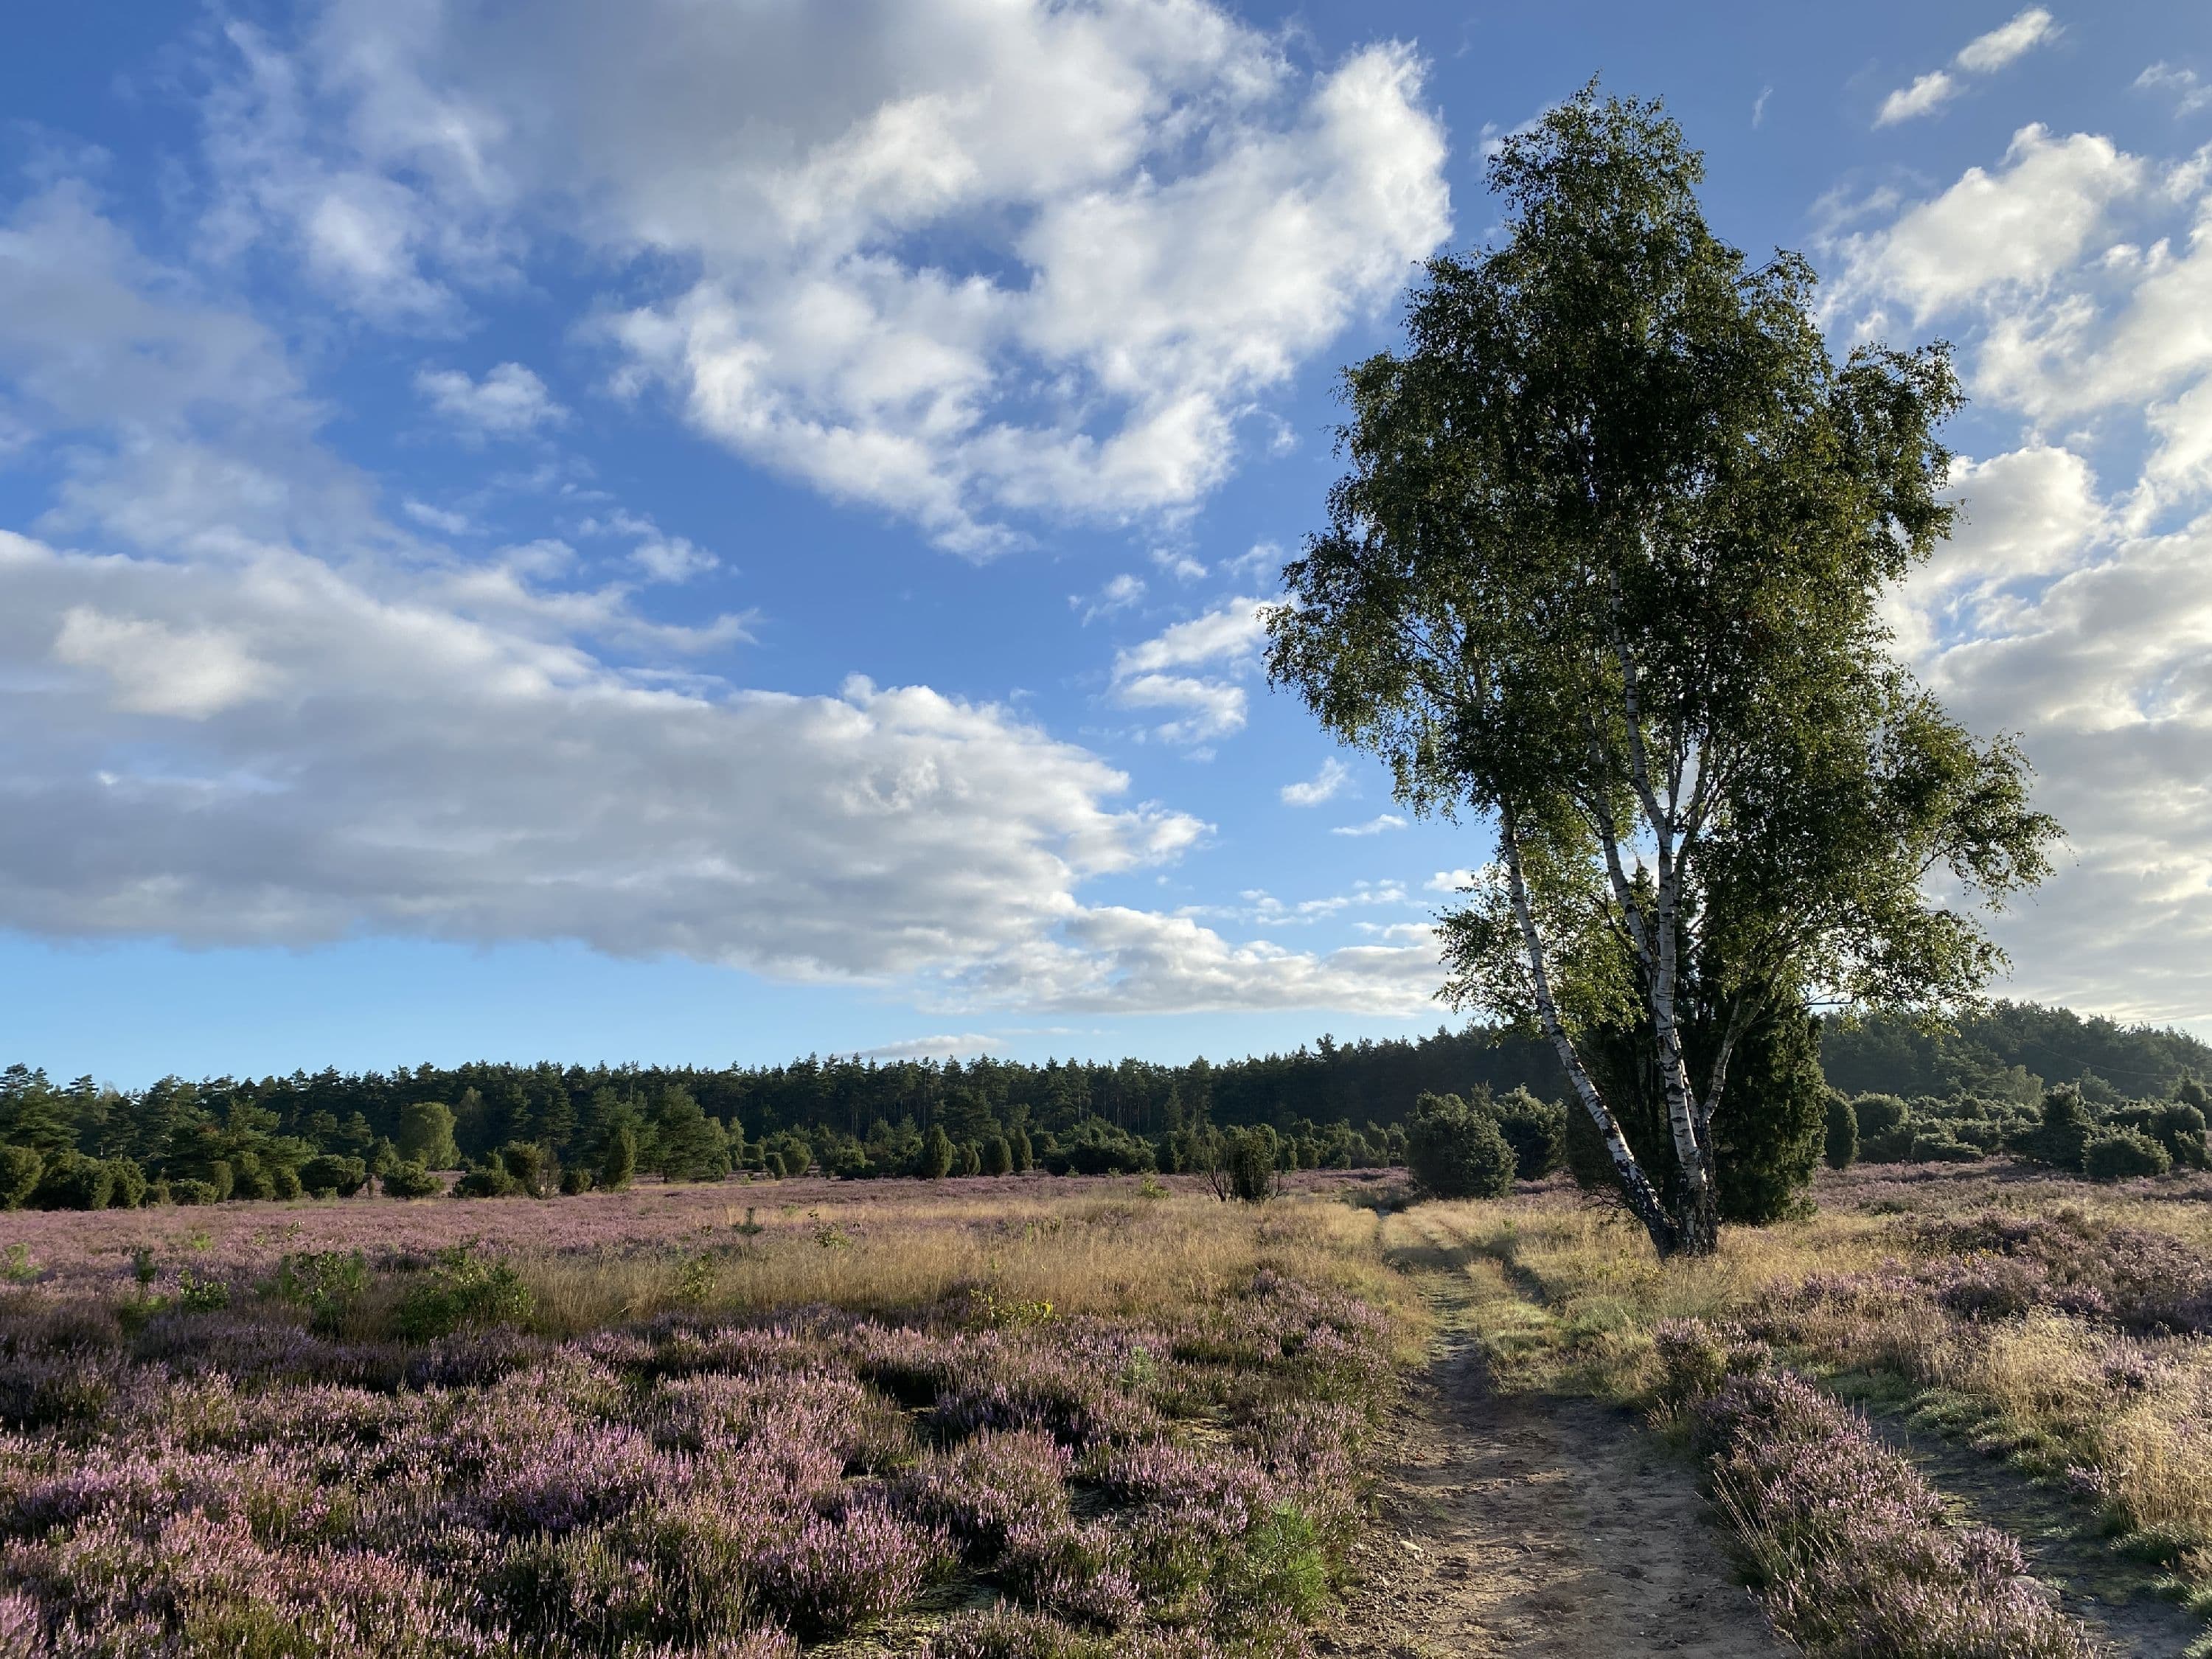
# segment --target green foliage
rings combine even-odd
[[[173,1204],[187,1206],[213,1204],[221,1201],[218,1189],[213,1182],[179,1176],[168,1182],[168,1197]]]
[[[368,1179],[368,1170],[365,1159],[325,1153],[309,1159],[300,1167],[297,1177],[305,1194],[316,1198],[354,1196]]]
[[[386,1170],[380,1178],[384,1194],[396,1199],[413,1199],[432,1196],[442,1192],[444,1184],[440,1176],[420,1164],[403,1161]]]
[[[1858,1158],[1860,1147],[1858,1115],[1850,1099],[1839,1091],[1831,1088],[1826,1091],[1826,1115],[1823,1154],[1827,1167],[1839,1170],[1850,1167]]]
[[[2013,1150],[2026,1158],[2060,1170],[2081,1172],[2087,1143],[2096,1132],[2096,1122],[2077,1086],[2063,1085],[2045,1092],[2040,1121],[2035,1129],[2016,1139]]]
[[[1012,1158],[1012,1168],[1015,1173],[1025,1173],[1035,1166],[1035,1155],[1031,1139],[1024,1128],[1016,1127],[1009,1137],[1009,1143]]]
[[[149,1183],[144,1171],[135,1160],[126,1158],[114,1158],[105,1160],[112,1179],[106,1207],[125,1209],[139,1207],[148,1200]]]
[[[594,1173],[588,1166],[580,1164],[572,1164],[563,1167],[560,1175],[559,1189],[563,1195],[579,1195],[591,1191],[594,1184]]]
[[[708,1117],[689,1090],[679,1086],[665,1092],[653,1121],[654,1166],[665,1178],[674,1181],[717,1180],[729,1171],[729,1148],[726,1133],[719,1121]]]
[[[631,1183],[636,1165],[637,1150],[635,1136],[629,1126],[619,1126],[610,1133],[603,1148],[598,1172],[600,1188],[617,1192],[626,1190]]]
[[[36,1150],[25,1146],[0,1146],[0,1210],[15,1210],[30,1200],[43,1172],[45,1160]]]
[[[1526,1181],[1540,1180],[1559,1166],[1564,1157],[1567,1109],[1556,1103],[1541,1101],[1524,1087],[1517,1087],[1492,1102],[1498,1128],[1514,1152],[1516,1178]]]
[[[952,1167],[955,1154],[953,1146],[941,1125],[933,1125],[925,1139],[915,1171],[925,1179],[936,1180],[945,1177]]]
[[[1445,1199],[1494,1198],[1510,1194],[1515,1176],[1516,1158],[1486,1102],[1472,1107],[1458,1096],[1430,1094],[1419,1097],[1407,1130],[1407,1166],[1416,1184],[1428,1195]]]
[[[1346,371],[1346,475],[1329,494],[1328,527],[1284,573],[1291,601],[1271,611],[1269,667],[1338,738],[1376,750],[1414,810],[1495,814],[1501,859],[1442,927],[1453,999],[1581,1042],[1642,1042],[1644,1068],[1712,1109],[1711,1145],[1698,1112],[1678,1111],[1666,1181],[1622,1168],[1623,1192],[1662,1249],[1712,1247],[1710,1168],[1784,1168],[1820,1136],[1790,1091],[1788,1121],[1771,1128],[1738,1117],[1732,1158],[1720,1136],[1728,1031],[1800,1007],[1814,985],[1869,1005],[1941,1008],[1975,993],[2003,960],[1966,908],[1931,897],[1934,869],[1992,905],[2045,874],[2055,824],[2029,806],[2024,759],[2009,741],[1976,744],[1891,659],[1883,595],[1948,533],[1948,453],[1934,434],[1960,400],[1947,350],[1863,348],[1834,362],[1816,317],[1810,266],[1787,253],[1755,266],[1711,234],[1697,198],[1704,161],[1657,105],[1599,97],[1593,85],[1498,148],[1489,179],[1505,204],[1504,242],[1473,257],[1435,258],[1407,307],[1407,345]],[[1674,1043],[1676,1006],[1694,1006],[1705,1029]],[[1754,1212],[1789,1201],[1790,1181],[1746,1200]]]
[[[1006,1137],[994,1134],[984,1143],[981,1151],[981,1173],[992,1176],[1002,1176],[1011,1174],[1013,1170],[1012,1152]]]
[[[1231,1133],[1226,1141],[1225,1161],[1229,1191],[1239,1200],[1249,1203],[1261,1202],[1272,1194],[1280,1153],[1279,1144],[1273,1130],[1264,1125]]]
[[[507,1170],[502,1160],[495,1153],[483,1164],[465,1170],[452,1188],[453,1196],[463,1199],[487,1199],[518,1196],[522,1191]]]
[[[204,1277],[195,1274],[190,1267],[179,1269],[175,1306],[190,1313],[218,1311],[228,1308],[231,1299],[230,1287],[226,1281],[211,1276]]]
[[[2093,1181],[2112,1181],[2166,1174],[2172,1167],[2172,1156],[2160,1142],[2137,1130],[2121,1128],[2098,1131],[2085,1144],[2082,1163],[2083,1172]]]
[[[479,1257],[468,1245],[440,1251],[436,1265],[404,1291],[394,1312],[394,1328],[400,1337],[411,1341],[430,1340],[466,1328],[521,1322],[528,1318],[534,1303],[530,1292],[507,1261]]]
[[[58,1152],[47,1160],[28,1200],[32,1207],[46,1210],[99,1210],[108,1206],[113,1190],[114,1171],[106,1162],[71,1149]]]
[[[441,1170],[457,1168],[462,1161],[454,1140],[455,1117],[450,1108],[437,1101],[410,1101],[400,1107],[395,1143],[399,1157],[430,1170]]]
[[[979,1146],[975,1142],[964,1142],[960,1147],[958,1156],[958,1173],[965,1178],[981,1175],[982,1171],[981,1154]]]
[[[511,1190],[535,1199],[544,1199],[557,1188],[558,1175],[544,1149],[532,1142],[511,1142],[499,1149],[495,1158],[511,1184]]]
[[[2146,1129],[2166,1150],[2174,1167],[2203,1170],[2212,1160],[2207,1140],[2207,1119],[2200,1106],[2179,1101],[2153,1112]]]
[[[367,1261],[361,1250],[292,1253],[283,1255],[265,1292],[273,1298],[307,1310],[314,1329],[328,1334],[337,1330],[367,1291],[372,1280]]]

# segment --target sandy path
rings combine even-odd
[[[1718,1659],[1770,1659],[1795,1651],[1773,1633],[1755,1601],[1731,1573],[1689,1466],[1624,1415],[1588,1402],[1516,1400],[1489,1389],[1478,1349],[1453,1322],[1461,1274],[1450,1253],[1431,1239],[1400,1254],[1428,1279],[1445,1322],[1435,1364],[1399,1410],[1395,1468],[1381,1486],[1378,1524],[1358,1559],[1366,1579],[1319,1644],[1324,1652],[1421,1659],[1510,1654],[1594,1659],[1664,1653]]]

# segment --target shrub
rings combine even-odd
[[[2203,1170],[2208,1166],[2207,1121],[2203,1111],[2191,1103],[2178,1103],[2160,1108],[2152,1115],[2147,1131],[2166,1148],[2174,1166],[2185,1169]]]
[[[554,1189],[557,1178],[550,1156],[543,1146],[532,1143],[511,1140],[495,1156],[511,1182],[513,1189],[540,1200]]]
[[[1831,1089],[1826,1101],[1824,1159],[1829,1168],[1839,1170],[1848,1169],[1859,1157],[1859,1121],[1852,1101],[1840,1091]]]
[[[952,1167],[955,1152],[952,1144],[941,1126],[933,1124],[924,1142],[916,1172],[926,1179],[937,1180],[945,1177]]]
[[[619,1126],[608,1136],[602,1151],[599,1170],[599,1183],[603,1189],[617,1192],[624,1190],[630,1185],[636,1166],[637,1149],[635,1132],[627,1126]]]
[[[107,1163],[74,1150],[63,1150],[47,1160],[30,1198],[31,1206],[39,1209],[91,1211],[107,1207],[112,1192],[114,1175]]]
[[[1024,1129],[1017,1128],[1009,1139],[1010,1150],[1012,1157],[1012,1169],[1015,1173],[1024,1173],[1034,1167],[1035,1155],[1031,1140]]]
[[[455,1197],[465,1199],[492,1198],[515,1195],[520,1189],[499,1158],[495,1154],[482,1166],[466,1170],[454,1186],[452,1192]]]
[[[2165,1174],[2172,1168],[2172,1157],[2160,1143],[2139,1131],[2123,1128],[2098,1133],[2087,1140],[2081,1164],[2085,1174],[2093,1180],[2111,1181]]]
[[[210,1205],[221,1201],[217,1188],[213,1182],[187,1177],[179,1177],[167,1182],[168,1201],[179,1206],[192,1206]]]
[[[1483,1106],[1471,1107],[1457,1096],[1425,1093],[1419,1097],[1407,1131],[1407,1167],[1416,1184],[1428,1195],[1445,1199],[1494,1198],[1510,1194],[1516,1162],[1492,1113]]]
[[[366,1258],[360,1250],[318,1252],[293,1252],[283,1256],[266,1291],[273,1297],[307,1310],[315,1330],[333,1333],[368,1288],[370,1277]]]
[[[412,1199],[434,1195],[442,1190],[443,1183],[438,1176],[418,1163],[403,1161],[386,1170],[381,1177],[382,1188],[387,1196],[400,1199]]]
[[[1271,1194],[1278,1166],[1279,1144],[1272,1128],[1261,1126],[1231,1133],[1225,1147],[1225,1163],[1230,1192],[1241,1201],[1258,1203]]]
[[[1524,1087],[1517,1087],[1499,1098],[1495,1104],[1498,1129],[1514,1152],[1517,1178],[1528,1181],[1540,1180],[1560,1165],[1567,1127],[1565,1106],[1540,1100]]]
[[[331,1196],[350,1197],[357,1193],[367,1179],[367,1165],[362,1158],[325,1153],[306,1160],[298,1171],[300,1183],[307,1194],[319,1198]]]
[[[534,1303],[530,1292],[508,1262],[477,1258],[467,1246],[440,1251],[437,1265],[402,1296],[394,1316],[395,1328],[402,1338],[413,1341],[432,1340],[465,1328],[516,1322],[528,1317]]]
[[[2057,1169],[2081,1171],[2087,1144],[2096,1131],[2096,1125],[2078,1089],[2069,1085],[2048,1090],[2044,1098],[2040,1121],[2034,1128],[2014,1139],[2012,1149],[2026,1158]]]
[[[1002,1176],[1012,1173],[1013,1169],[1012,1149],[1006,1137],[994,1134],[984,1143],[981,1152],[981,1173],[992,1176]]]
[[[297,1170],[290,1164],[275,1164],[268,1167],[268,1182],[271,1197],[279,1200],[295,1200],[302,1196],[304,1189]]]
[[[137,1208],[146,1201],[149,1184],[143,1170],[136,1160],[125,1157],[106,1160],[112,1182],[107,1208]]]
[[[34,1149],[15,1146],[0,1146],[0,1210],[15,1210],[32,1197],[44,1170],[44,1159]]]
[[[559,1188],[564,1195],[579,1195],[591,1191],[594,1182],[593,1173],[588,1167],[580,1164],[565,1166],[561,1172]]]
[[[1908,1151],[1908,1160],[1915,1164],[1933,1163],[1961,1163],[1979,1161],[1984,1155],[1979,1148],[1949,1133],[1947,1129],[1933,1133],[1914,1134]]]

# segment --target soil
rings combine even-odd
[[[1422,1276],[1443,1319],[1434,1364],[1398,1410],[1395,1468],[1380,1486],[1377,1522],[1357,1558],[1364,1579],[1318,1644],[1324,1653],[1414,1659],[1505,1655],[1584,1659],[1664,1653],[1706,1659],[1771,1659],[1796,1651],[1772,1632],[1756,1601],[1734,1574],[1688,1461],[1625,1414],[1590,1402],[1505,1396],[1491,1389],[1479,1348],[1453,1319],[1465,1302],[1464,1280],[1443,1248],[1418,1242],[1401,1253],[1401,1265]]]

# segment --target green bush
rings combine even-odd
[[[589,1192],[594,1184],[593,1172],[586,1166],[577,1163],[562,1168],[558,1189],[565,1195],[578,1195]]]
[[[1281,1148],[1273,1129],[1261,1126],[1234,1133],[1227,1148],[1227,1163],[1231,1189],[1239,1200],[1255,1203],[1266,1200],[1273,1191]]]
[[[1492,1114],[1484,1106],[1471,1107],[1458,1096],[1424,1093],[1418,1098],[1407,1133],[1407,1167],[1415,1184],[1429,1195],[1444,1199],[1495,1198],[1510,1194],[1516,1161]]]
[[[953,1166],[955,1150],[941,1125],[933,1124],[924,1141],[916,1172],[925,1179],[938,1180],[946,1176]]]
[[[511,1141],[499,1150],[495,1159],[504,1170],[514,1189],[535,1199],[543,1199],[557,1187],[557,1174],[550,1154],[544,1148],[533,1143]]]
[[[107,1208],[113,1190],[114,1173],[107,1163],[74,1150],[63,1150],[48,1158],[29,1199],[33,1207],[46,1210],[90,1211]]]
[[[381,1177],[383,1191],[388,1196],[398,1199],[411,1199],[432,1196],[442,1191],[444,1183],[440,1176],[419,1163],[403,1161],[388,1169]]]
[[[304,1195],[304,1189],[297,1169],[289,1164],[279,1163],[268,1166],[268,1176],[271,1196],[281,1200],[295,1200]]]
[[[1498,1098],[1493,1105],[1499,1130],[1515,1154],[1516,1178],[1527,1181],[1540,1180],[1561,1164],[1567,1127],[1565,1106],[1540,1100],[1524,1087],[1517,1087]]]
[[[2208,1154],[2206,1115],[2194,1104],[2177,1103],[2160,1108],[2154,1113],[2146,1131],[2166,1150],[2174,1167],[2203,1170],[2212,1159]]]
[[[1012,1173],[1013,1167],[1012,1149],[1008,1141],[1003,1135],[994,1135],[984,1143],[981,1152],[981,1173],[992,1176],[1003,1176]]]
[[[454,1197],[465,1199],[497,1198],[517,1195],[520,1190],[500,1158],[495,1154],[483,1165],[465,1170],[452,1189]]]
[[[1948,1133],[1938,1132],[1916,1134],[1911,1140],[1908,1153],[1908,1161],[1917,1164],[1935,1163],[1965,1163],[1978,1161],[1984,1156],[1979,1148]]]
[[[464,1246],[440,1252],[437,1265],[404,1293],[394,1313],[394,1329],[405,1340],[420,1342],[444,1336],[463,1328],[520,1322],[528,1317],[533,1305],[531,1293],[507,1261],[482,1260]]]
[[[2078,1089],[2069,1085],[2048,1090],[2043,1102],[2040,1120],[2036,1127],[2014,1138],[2010,1148],[2021,1156],[2056,1169],[2082,1171],[2087,1146],[2098,1128]]]
[[[2091,1136],[2085,1145],[2082,1164],[2084,1173],[2094,1181],[2112,1181],[2165,1174],[2172,1168],[2172,1157],[2160,1143],[2138,1130],[2122,1128],[2100,1132]]]
[[[364,1159],[324,1152],[306,1161],[298,1170],[299,1182],[307,1194],[318,1199],[332,1196],[350,1197],[358,1192],[368,1176]]]
[[[396,1146],[401,1160],[418,1164],[426,1169],[440,1170],[458,1167],[461,1160],[453,1139],[454,1115],[449,1108],[437,1102],[412,1102],[400,1108]]]
[[[619,1126],[609,1135],[603,1148],[598,1172],[599,1187],[609,1191],[624,1191],[631,1183],[636,1165],[637,1147],[635,1132],[627,1126]]]
[[[168,1200],[176,1205],[187,1206],[215,1204],[221,1200],[217,1188],[211,1181],[187,1177],[179,1177],[167,1181]]]
[[[1017,1128],[1009,1138],[1010,1151],[1012,1158],[1012,1167],[1015,1173],[1025,1173],[1035,1166],[1035,1154],[1033,1146],[1030,1137],[1024,1129]]]
[[[33,1148],[9,1145],[0,1146],[0,1210],[15,1210],[31,1198],[44,1170],[44,1158]]]
[[[1859,1120],[1852,1101],[1838,1091],[1829,1090],[1826,1107],[1824,1159],[1829,1168],[1838,1170],[1849,1168],[1859,1157]]]
[[[146,1202],[149,1185],[144,1171],[135,1160],[128,1158],[118,1158],[106,1160],[111,1176],[111,1188],[107,1208],[137,1208]]]
[[[369,1286],[370,1274],[365,1256],[360,1250],[349,1251],[292,1252],[281,1258],[276,1275],[265,1290],[272,1297],[307,1310],[313,1328],[326,1334],[335,1333]]]

